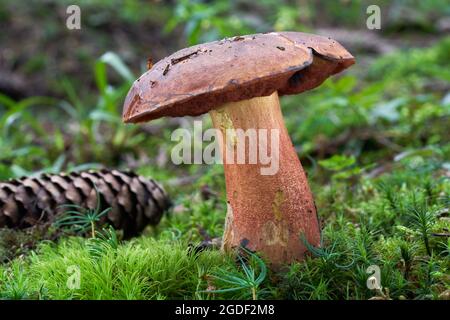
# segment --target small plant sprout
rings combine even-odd
[[[355,263],[355,259],[351,259],[351,260],[347,265],[342,265],[336,262],[343,258],[350,256],[347,251],[341,251],[337,249],[338,241],[334,241],[328,246],[324,246],[323,239],[321,239],[320,246],[316,247],[309,243],[306,238],[304,234],[301,234],[300,238],[310,253],[315,257],[321,258],[325,264],[331,264],[339,269],[348,269],[352,267]]]
[[[240,263],[243,273],[239,270],[231,271],[222,271],[216,274],[210,276],[220,282],[222,282],[229,287],[221,289],[217,289],[202,291],[209,293],[213,293],[242,292],[242,298],[250,296],[253,300],[257,300],[259,296],[262,292],[260,288],[267,275],[267,267],[263,260],[254,253],[242,246],[241,249],[247,256],[247,261],[251,261],[253,259],[256,263],[259,270],[259,274],[252,265],[245,262],[241,252],[237,256]]]
[[[431,233],[432,228],[436,220],[436,217],[431,208],[425,204],[415,204],[408,208],[408,213],[411,221],[411,225],[419,232],[422,238],[428,256],[432,256],[432,250],[430,244],[429,237]]]
[[[112,226],[107,227],[109,228],[105,228],[101,231],[96,231],[96,237],[92,237],[87,244],[88,250],[92,257],[98,258],[105,254],[109,250],[116,250],[118,247],[120,242],[119,241],[116,232]]]
[[[79,233],[84,233],[90,230],[91,238],[96,238],[96,231],[95,227],[97,222],[111,210],[111,208],[107,208],[100,212],[101,206],[100,196],[96,187],[95,186],[96,194],[97,204],[95,209],[90,209],[84,208],[78,205],[70,204],[63,205],[59,207],[66,208],[70,209],[64,213],[61,218],[56,221],[55,225],[59,227],[68,227]]]

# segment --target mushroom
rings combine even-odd
[[[226,184],[228,206],[222,245],[226,251],[243,244],[248,248],[261,253],[275,269],[284,264],[302,260],[307,249],[299,237],[303,234],[309,243],[318,247],[320,240],[320,229],[314,201],[304,172],[284,123],[280,107],[279,96],[299,93],[317,87],[328,77],[345,69],[355,62],[353,56],[338,43],[330,38],[298,32],[272,32],[224,39],[183,49],[161,60],[135,81],[126,98],[122,120],[128,123],[144,122],[166,116],[176,117],[201,115],[209,112],[215,128],[222,132],[220,140]],[[227,134],[239,129],[266,129],[267,135],[273,131],[278,133],[278,146],[274,144],[267,149],[278,148],[278,170],[272,174],[261,174],[268,165],[259,159],[256,163],[237,163],[226,157],[228,151],[237,148],[234,135]],[[248,158],[251,147],[244,149]]]

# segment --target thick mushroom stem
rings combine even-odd
[[[228,209],[222,248],[227,251],[244,243],[250,249],[259,252],[271,263],[272,267],[278,267],[284,264],[303,259],[306,249],[301,238],[302,233],[314,247],[320,244],[320,230],[313,198],[304,172],[284,124],[277,91],[269,96],[228,103],[220,108],[209,112],[215,128],[222,132],[221,147],[226,183]],[[245,154],[244,164],[239,150]]]

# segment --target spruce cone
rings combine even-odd
[[[25,228],[33,226],[40,223],[53,222],[55,217],[68,209],[60,206],[67,204],[79,205],[84,208],[95,209],[97,205],[97,188],[100,199],[100,211],[110,207],[110,211],[102,218],[101,223],[110,223],[114,228],[123,230],[124,237],[128,238],[136,235],[140,232],[149,224],[154,225],[158,224],[164,212],[170,206],[170,200],[162,187],[152,179],[148,179],[131,172],[112,171],[106,170],[95,171],[54,174],[44,174],[35,178],[24,177],[0,183],[0,227]]]

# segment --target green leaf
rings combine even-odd
[[[112,52],[106,52],[106,53],[102,55],[99,59],[98,63],[102,63],[110,65],[112,68],[126,80],[132,82],[135,78],[135,77],[130,70],[123,62],[118,55]],[[104,86],[103,82],[101,86]]]
[[[343,155],[335,155],[330,158],[324,160],[320,160],[318,163],[323,167],[328,170],[335,171],[340,171],[349,167],[355,164],[356,160],[354,156],[350,156],[350,157]]]

